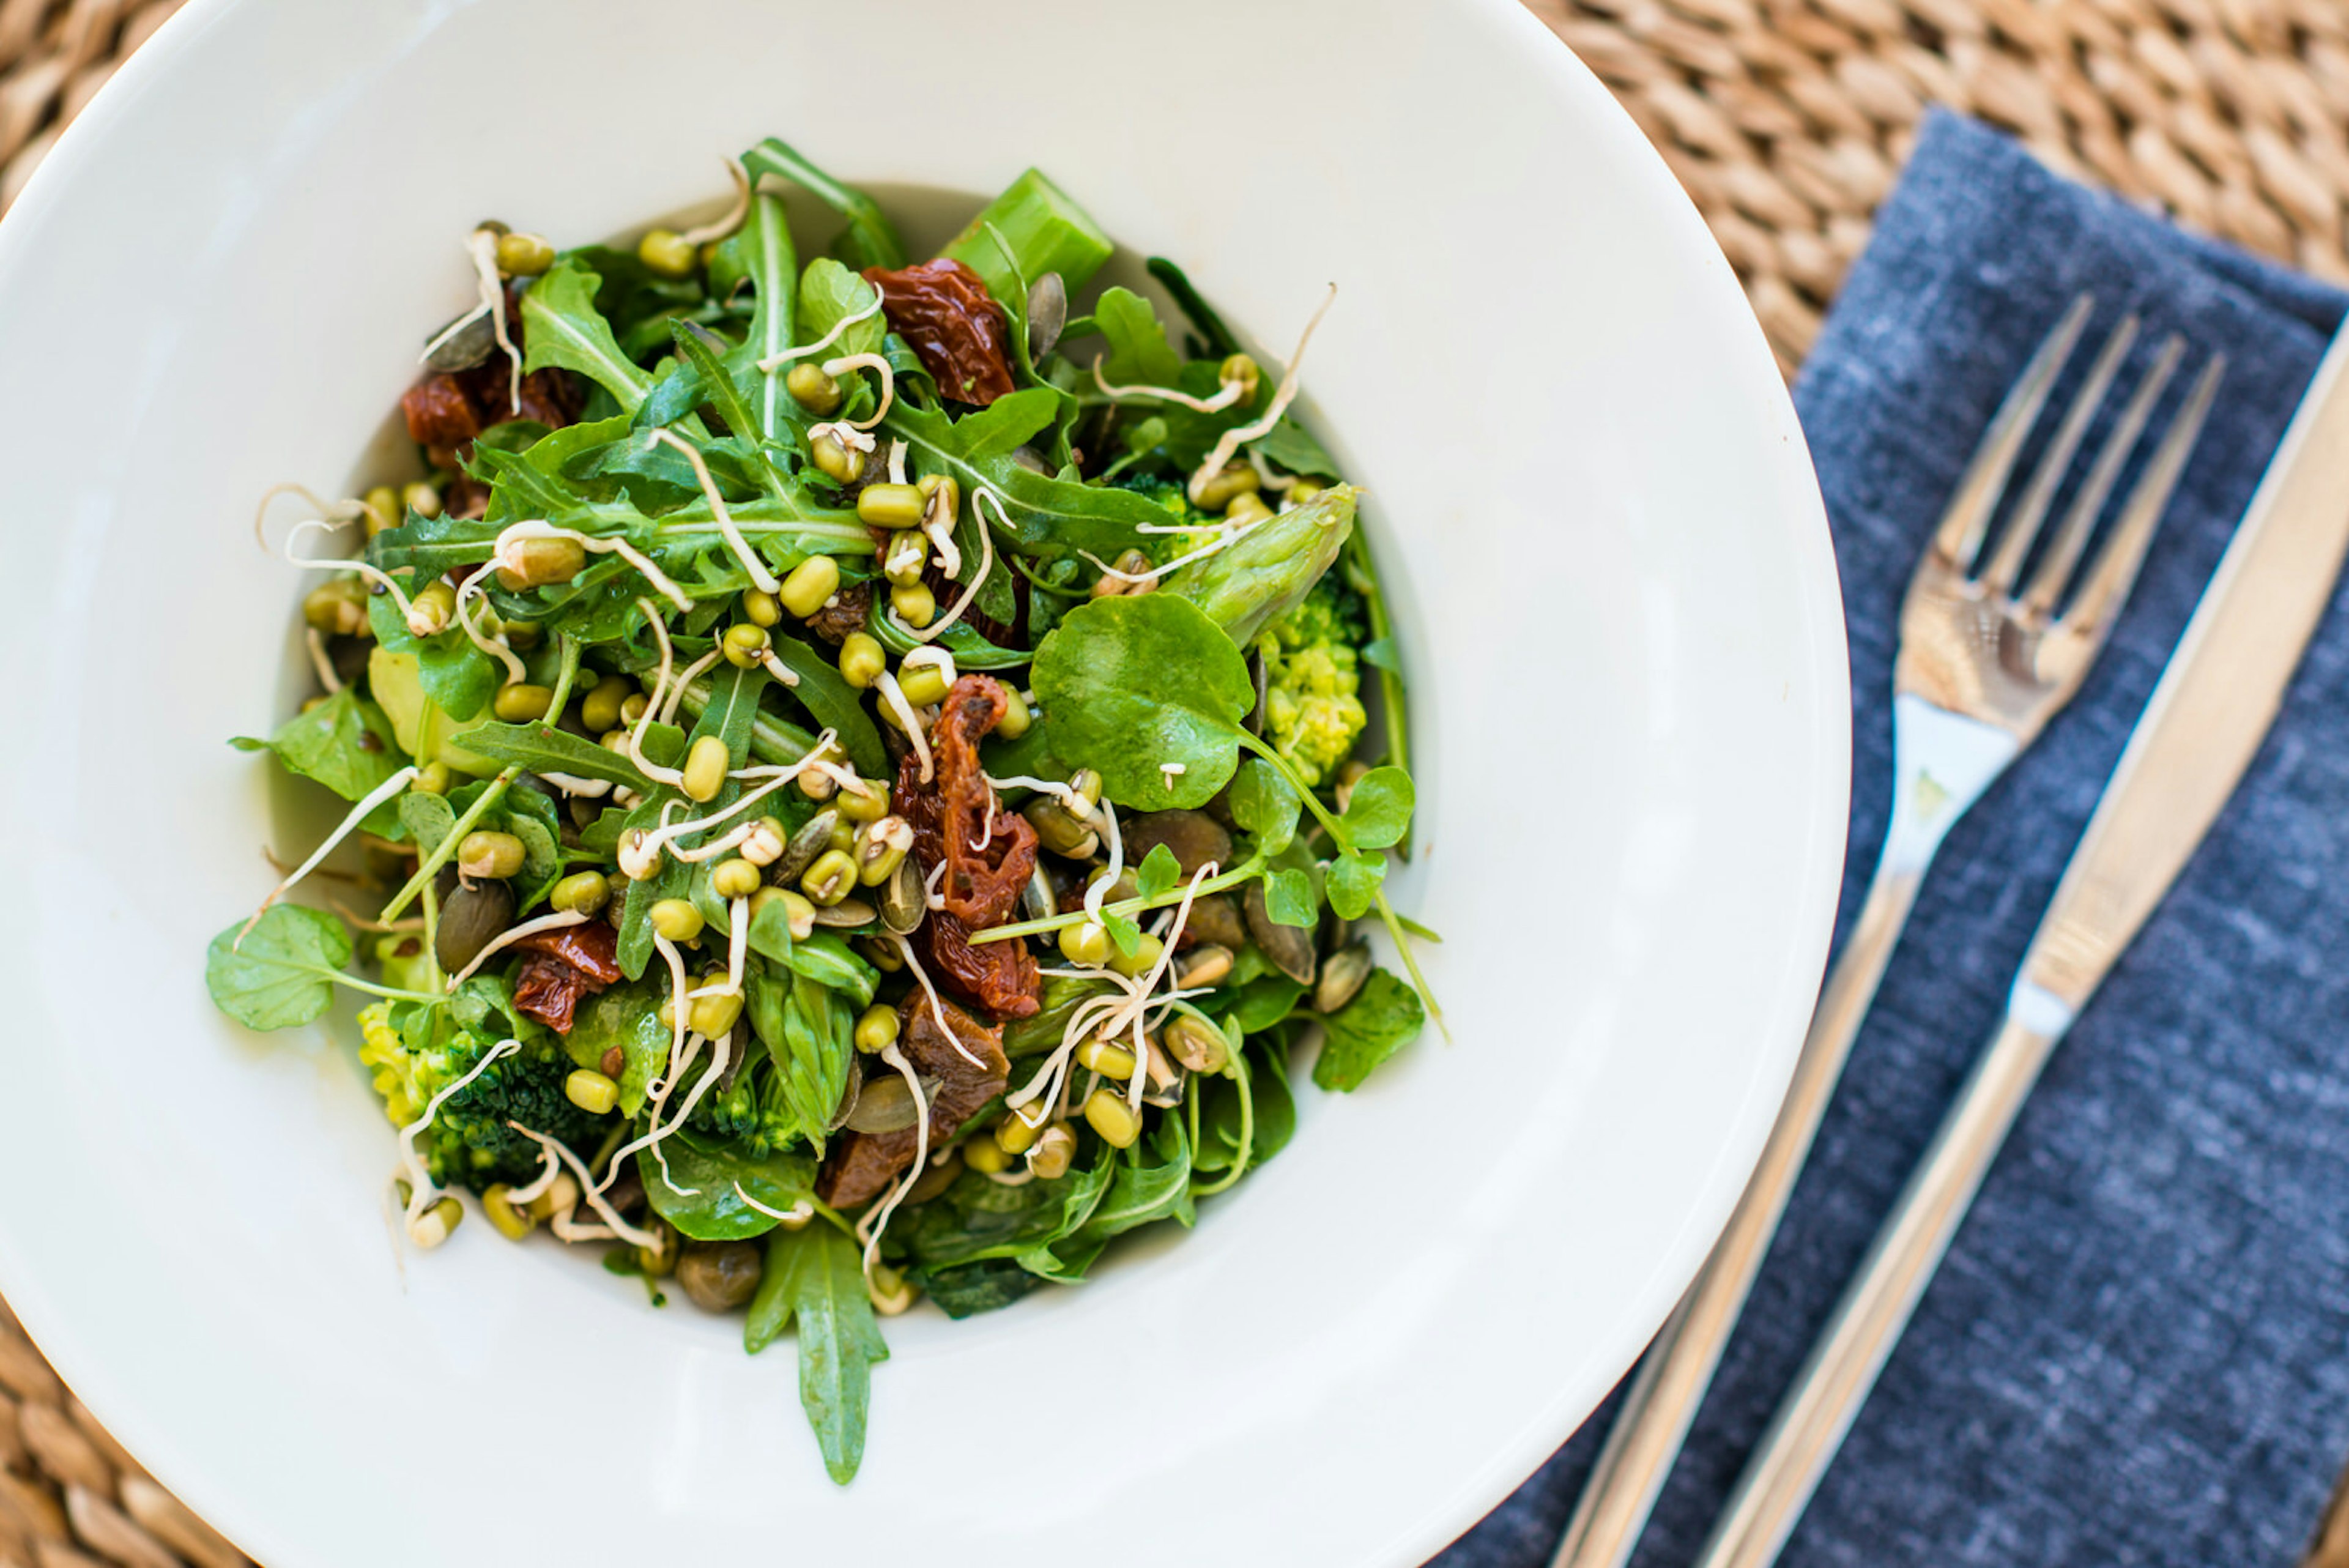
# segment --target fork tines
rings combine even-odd
[[[2186,351],[2180,336],[2166,337],[2134,388],[2058,525],[2041,547],[2037,565],[2016,601],[2015,583],[2043,533],[2054,493],[2139,333],[2139,318],[2126,315],[2106,337],[2020,494],[1993,549],[1989,526],[2020,454],[2086,325],[2094,300],[2082,293],[2040,345],[1998,410],[1949,504],[1932,545],[1952,568],[1975,576],[1985,594],[2015,601],[2031,619],[2076,631],[2097,631],[2126,598],[2156,526],[2210,407],[2224,364],[2224,355],[2213,352],[2153,451],[2096,556],[2083,571],[2060,623],[2055,615],[2107,497]]]

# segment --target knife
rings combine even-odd
[[[2305,648],[2331,599],[2349,542],[2349,327],[2333,338],[2124,752],[2023,962],[2001,1023],[1748,1465],[1699,1559],[1700,1568],[1765,1568],[1774,1562],[1890,1354],[2046,1060],[2200,842],[2257,753]]]

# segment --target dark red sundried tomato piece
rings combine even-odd
[[[402,408],[409,435],[417,443],[435,450],[450,450],[474,439],[483,428],[479,411],[456,375],[443,372],[431,375],[410,388],[402,397]]]
[[[934,778],[926,787],[920,783],[918,761],[910,754],[901,762],[893,808],[915,828],[915,852],[926,874],[943,861],[947,868],[938,890],[946,909],[973,929],[1001,923],[1009,914],[1036,867],[1036,833],[1022,816],[1001,808],[984,774],[978,745],[1006,712],[1009,701],[1000,684],[987,675],[963,675],[947,696],[930,734]]]
[[[880,292],[888,326],[906,340],[947,398],[983,406],[1015,390],[1007,354],[1008,316],[974,271],[959,261],[943,257],[899,270],[869,267],[861,275]]]
[[[929,1097],[928,1147],[938,1149],[974,1115],[1007,1087],[1009,1069],[999,1029],[984,1024],[949,1002],[933,1005],[918,988],[900,1003],[899,1047],[918,1075],[939,1081]],[[920,1137],[915,1127],[886,1133],[843,1132],[833,1141],[816,1182],[816,1197],[834,1208],[852,1208],[880,1196],[915,1161]]]
[[[1040,1008],[1041,977],[1035,957],[1023,940],[1013,940],[974,945],[968,940],[968,928],[946,910],[932,910],[916,934],[925,943],[928,972],[999,1018],[1032,1017]]]
[[[599,990],[621,980],[623,972],[616,961],[617,934],[611,925],[602,920],[591,920],[574,926],[536,932],[509,945],[519,950],[542,953],[560,960],[594,977]]]
[[[623,976],[616,961],[616,932],[606,922],[592,921],[574,927],[535,933],[511,945],[528,955],[515,979],[514,994],[516,1010],[564,1034],[570,1031],[580,998],[600,992]]]

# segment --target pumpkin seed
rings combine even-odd
[[[1312,985],[1318,966],[1311,929],[1278,924],[1269,919],[1262,880],[1250,883],[1244,902],[1247,924],[1257,943],[1278,970],[1302,984]]]
[[[1040,362],[1052,350],[1066,326],[1068,296],[1064,279],[1055,271],[1038,278],[1028,291],[1027,303],[1030,359]]]
[[[1366,941],[1356,940],[1331,955],[1324,964],[1311,998],[1314,1011],[1326,1014],[1338,1011],[1352,1000],[1365,983],[1373,965]]]
[[[467,319],[453,320],[428,341],[428,350],[422,361],[428,369],[442,372],[457,372],[476,367],[487,360],[496,349],[495,325],[487,311]]]
[[[770,872],[770,880],[777,885],[784,885],[797,880],[832,845],[832,838],[841,818],[836,809],[828,808],[818,812],[792,836]]]
[[[879,918],[874,907],[857,898],[850,898],[830,906],[818,906],[813,919],[817,926],[846,929],[867,926]]]
[[[910,856],[901,860],[879,890],[880,918],[887,929],[899,935],[908,935],[919,927],[926,912],[926,901],[921,875],[916,861]]]

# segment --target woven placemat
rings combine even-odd
[[[1613,90],[1662,152],[1705,216],[1744,285],[1783,370],[1792,376],[1909,151],[1915,124],[1929,103],[1943,103],[2013,131],[2053,166],[2168,212],[2183,223],[2333,280],[2349,278],[2349,0],[1526,0]],[[0,1567],[236,1568],[247,1560],[168,1496],[65,1390],[0,1303]],[[181,0],[0,0],[0,208],[13,200],[64,125]],[[2349,1568],[2349,1510],[2337,1499],[2308,1568]]]

